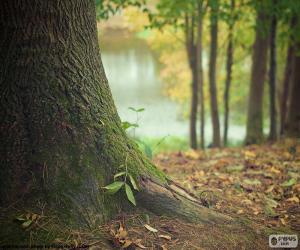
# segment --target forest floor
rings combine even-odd
[[[229,215],[238,222],[226,225],[213,224],[191,224],[172,218],[156,216],[146,211],[140,211],[132,215],[123,214],[113,221],[92,230],[82,231],[76,231],[58,227],[65,237],[56,239],[54,243],[84,248],[88,244],[92,250],[101,249],[159,249],[163,250],[206,249],[269,249],[268,236],[272,234],[287,233],[300,235],[300,142],[286,140],[275,144],[256,145],[236,148],[210,149],[205,150],[167,153],[158,154],[153,160],[155,164],[176,182],[197,195],[203,204],[218,212]],[[29,214],[30,221],[44,221],[34,214]],[[46,236],[51,238],[53,228],[45,230]],[[34,242],[35,231],[30,231],[30,242]]]
[[[268,234],[286,232],[300,234],[300,144],[294,141],[287,140],[276,144],[258,145],[239,148],[210,149],[203,151],[195,151],[164,153],[157,155],[154,160],[155,164],[174,180],[197,195],[203,204],[219,212],[236,218],[240,218],[244,221],[251,221],[253,233],[234,228],[216,226],[187,224],[173,219],[153,216],[149,219],[148,215],[141,214],[133,217],[123,217],[106,226],[112,244],[116,247],[131,245],[131,249],[179,249],[268,249]],[[262,227],[270,231],[266,234],[261,233]]]

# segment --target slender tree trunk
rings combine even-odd
[[[197,42],[196,46],[197,54],[197,67],[199,87],[199,92],[200,98],[199,96],[200,102],[200,145],[203,150],[205,147],[205,139],[204,135],[205,129],[205,112],[204,95],[204,90],[203,92],[204,85],[203,72],[202,51],[202,37],[203,15],[203,1],[201,0],[198,3],[198,12],[197,33]]]
[[[209,71],[210,102],[211,110],[211,115],[213,131],[213,138],[212,147],[220,147],[221,145],[220,131],[220,127],[218,107],[217,93],[216,82],[216,63],[217,59],[218,37],[218,1],[211,1],[211,24],[210,28],[211,42],[210,54]]]
[[[37,204],[46,204],[47,211],[53,211],[69,225],[79,224],[93,226],[115,215],[118,211],[131,208],[123,190],[111,195],[104,193],[102,187],[112,182],[114,174],[127,170],[137,181],[141,191],[135,193],[138,205],[159,214],[166,214],[196,222],[229,222],[231,218],[216,213],[202,206],[200,201],[194,196],[175,184],[153,165],[139,152],[135,143],[131,142],[122,128],[120,119],[117,113],[103,68],[100,57],[97,37],[95,4],[94,0],[75,0],[69,1],[47,0],[3,0],[0,4],[1,35],[0,42],[0,155],[0,210],[13,204],[23,210],[38,209]],[[3,226],[0,230],[0,238],[6,234]]]
[[[191,91],[191,95],[190,118],[190,147],[193,149],[197,149],[197,129],[196,125],[197,121],[198,97],[198,73],[197,69],[196,48],[194,42],[195,38],[194,35],[195,17],[193,16],[189,17],[187,14],[185,20],[186,43],[186,47],[189,63],[190,69],[192,74]]]
[[[277,119],[276,98],[276,63],[276,35],[277,23],[277,19],[275,14],[272,15],[272,16],[270,32],[270,64],[269,75],[270,107],[270,127],[269,140],[274,142],[277,138]],[[273,0],[273,8],[275,8],[277,1]]]
[[[300,84],[300,55],[297,53],[295,53],[294,62],[293,75],[291,85],[290,98],[289,96],[290,102],[288,107],[287,118],[286,126],[285,130],[285,134],[287,137],[291,137],[300,138]],[[298,42],[295,47],[295,51],[300,51],[300,43]]]
[[[232,75],[233,55],[233,27],[234,25],[233,14],[235,6],[235,0],[231,0],[231,18],[229,26],[229,34],[227,51],[226,72],[226,79],[224,95],[224,104],[225,108],[224,113],[224,136],[223,140],[224,142],[224,146],[227,146],[228,131],[229,121],[228,123],[229,117],[229,98],[231,81]]]
[[[283,87],[280,106],[280,135],[283,135],[287,116],[287,111],[288,99],[290,87],[291,79],[293,74],[292,69],[293,71],[294,53],[294,41],[293,36],[291,36],[287,53],[285,68],[284,74]],[[291,30],[294,29],[295,22],[296,20],[294,16],[291,21]]]
[[[247,129],[246,133],[246,137],[245,144],[252,144],[261,142],[263,139],[263,106],[264,84],[266,72],[267,60],[268,40],[268,36],[265,31],[264,33],[262,28],[268,20],[265,12],[264,14],[264,9],[260,9],[257,14],[256,27],[256,36],[253,50],[252,61],[251,79],[250,86],[250,92],[248,104]]]

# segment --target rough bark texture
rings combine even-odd
[[[129,204],[123,192],[112,195],[106,195],[101,187],[112,182],[114,174],[126,168],[138,180],[141,191],[137,195],[137,203],[160,214],[165,213],[194,220],[203,221],[202,216],[216,220],[226,221],[231,219],[215,213],[202,206],[196,199],[180,188],[175,189],[167,178],[150,163],[137,149],[135,143],[129,140],[121,126],[121,122],[116,110],[100,58],[96,27],[95,2],[91,0],[74,0],[70,1],[48,0],[5,0],[0,3],[1,34],[0,45],[0,139],[0,207],[6,207],[12,203],[18,202],[23,209],[36,207],[39,202],[56,211],[59,216],[66,219],[66,224],[84,224],[95,225],[113,216],[121,209],[128,208]],[[153,192],[153,183],[161,188]],[[157,209],[163,201],[162,209]]]
[[[113,196],[104,195],[101,187],[111,182],[113,174],[119,171],[127,156],[129,170],[136,176],[144,171],[157,171],[137,150],[135,145],[129,141],[121,126],[120,120],[116,110],[100,59],[97,36],[94,1],[77,0],[71,1],[16,1],[9,0],[1,2],[0,14],[1,18],[0,70],[1,108],[0,134],[1,134],[0,178],[1,206],[20,199],[29,201],[41,199],[46,200],[55,207],[65,208],[66,213],[79,218],[78,214],[88,214],[96,211],[102,221],[118,211],[124,201],[119,195]]]
[[[250,94],[248,104],[247,129],[246,133],[246,137],[245,144],[252,144],[261,142],[263,138],[263,106],[264,84],[266,72],[267,60],[268,40],[268,36],[263,28],[268,19],[265,12],[264,14],[264,9],[260,9],[257,14],[256,25],[256,36],[254,45],[253,49],[252,62],[251,78],[250,87]]]
[[[270,31],[270,47],[269,76],[269,88],[270,94],[269,92],[270,100],[270,125],[269,140],[274,142],[277,138],[277,118],[276,97],[276,74],[277,70],[276,69],[277,65],[276,58],[276,38],[277,22],[277,18],[275,14],[275,12],[272,16]],[[277,1],[273,0],[272,2],[273,4],[273,8],[276,8]]]
[[[212,147],[221,147],[220,127],[218,107],[217,93],[216,82],[216,63],[217,59],[218,37],[218,1],[211,1],[211,25],[210,29],[211,43],[210,50],[209,73],[209,80],[210,100],[211,112],[211,116],[213,131],[213,136]]]
[[[285,131],[285,135],[289,137],[293,137],[300,138],[300,69],[300,57],[299,53],[295,53],[294,62],[293,74],[291,86],[290,97],[289,96],[290,101],[287,114],[287,121]],[[300,43],[296,43],[298,44],[295,47],[296,51],[300,51]]]
[[[229,30],[228,45],[227,50],[226,71],[226,78],[224,96],[224,135],[223,142],[225,147],[227,145],[228,131],[229,121],[228,123],[229,117],[229,98],[231,82],[232,75],[233,55],[233,35],[234,19],[233,14],[235,6],[235,1],[231,0],[231,19],[229,25]]]

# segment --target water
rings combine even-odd
[[[145,41],[133,36],[114,34],[105,37],[100,43],[102,59],[107,77],[109,82],[115,103],[122,121],[127,121],[134,123],[138,121],[139,127],[135,132],[137,136],[146,137],[163,137],[168,135],[188,138],[189,122],[181,117],[179,112],[180,108],[179,104],[171,100],[163,94],[162,88],[163,84],[159,78],[159,65],[157,60]],[[232,140],[241,140],[245,134],[245,130],[243,126],[231,126],[229,132],[229,138]],[[212,134],[210,121],[207,121],[206,128],[206,141],[209,142]],[[139,117],[127,107],[141,108],[145,108],[145,112],[139,113]]]

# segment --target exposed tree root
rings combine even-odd
[[[235,221],[231,217],[216,212],[202,205],[201,201],[195,196],[184,189],[171,180],[168,184],[162,184],[153,180],[145,177],[140,179],[140,186],[142,187],[142,191],[137,194],[138,204],[143,207],[156,214],[161,215],[166,215],[183,219],[189,222],[200,223],[208,223],[212,224],[216,223],[220,224],[229,223]]]

